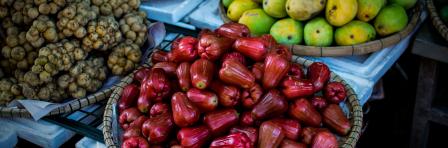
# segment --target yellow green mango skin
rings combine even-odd
[[[263,10],[269,15],[276,18],[282,18],[287,16],[286,8],[285,6],[286,0],[263,0]]]
[[[376,32],[374,27],[368,23],[361,21],[355,20],[341,27],[336,29],[335,34],[335,40],[337,45],[344,46],[354,45],[364,43],[368,41],[374,40],[376,36]]]
[[[388,0],[388,4],[396,4],[401,6],[405,8],[405,9],[409,9],[413,7],[414,7],[415,3],[416,5],[417,0]]]
[[[275,19],[266,14],[263,10],[264,9],[254,9],[244,12],[243,14],[239,20],[239,22],[237,23],[244,24],[250,29],[251,35],[255,36],[259,36],[264,34],[268,34],[272,25],[275,23]]]
[[[313,19],[306,24],[304,28],[304,36],[305,44],[309,46],[315,46],[324,47],[329,46],[332,44],[333,40],[333,28],[325,19],[321,17],[318,17]]]
[[[327,21],[332,25],[338,27],[342,26],[346,24],[355,18],[358,11],[358,5],[357,0],[328,0],[326,7],[326,11],[325,13]]]
[[[387,0],[358,0],[358,9],[357,18],[362,21],[367,22],[374,19],[380,11],[383,6],[385,5],[386,1]]]
[[[230,20],[235,21],[235,22],[239,20],[241,16],[245,11],[257,8],[259,8],[259,5],[255,2],[251,0],[234,0],[229,6],[227,11],[227,15]]]
[[[223,3],[224,7],[228,8],[230,5],[234,0],[222,0],[222,5]]]
[[[388,6],[387,6],[382,9],[376,18],[374,22],[374,26],[377,32],[380,36],[386,36],[400,31],[404,29],[407,25],[408,21],[408,17],[404,8],[398,5],[393,4]]]
[[[287,14],[292,18],[301,21],[305,21],[310,19],[317,15],[322,11],[324,10],[326,2],[326,0],[287,0],[286,3],[286,8]]]
[[[302,23],[291,18],[287,18],[277,21],[271,28],[270,33],[277,42],[281,44],[292,45],[301,43],[303,39],[303,27]]]

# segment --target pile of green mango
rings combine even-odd
[[[376,39],[377,36],[382,37],[396,33],[404,29],[408,23],[408,18],[406,10],[412,8],[416,4],[417,0],[222,0],[223,5],[227,8],[227,17],[232,21],[247,25],[253,36],[259,36],[265,34],[270,34],[275,38],[277,42],[284,44],[304,44],[310,46],[319,46],[323,47],[333,45],[346,46],[360,44]]]

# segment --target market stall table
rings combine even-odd
[[[442,63],[448,63],[448,43],[440,37],[429,22],[425,23],[425,24],[417,35],[412,49],[412,53],[421,56],[421,62],[420,64],[415,105],[413,118],[411,138],[411,147],[426,147],[428,143],[428,139],[430,126],[430,122],[448,126],[448,112],[443,104],[439,104],[435,101],[436,97],[436,93],[438,91],[438,82]]]

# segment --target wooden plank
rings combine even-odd
[[[434,96],[435,92],[438,69],[437,62],[426,58],[422,58],[420,65],[418,80],[417,89],[416,99],[415,103],[413,120],[412,127],[411,137],[410,142],[410,146],[418,148],[422,147],[426,147],[429,129],[429,125],[428,121],[430,118],[431,109]]]

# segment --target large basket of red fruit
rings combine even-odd
[[[362,123],[362,110],[356,95],[353,90],[345,81],[335,74],[323,63],[309,61],[291,54],[287,48],[274,42],[267,36],[256,38],[246,38],[246,42],[240,43],[234,39],[240,38],[242,34],[224,26],[214,32],[208,31],[202,31],[197,38],[187,36],[176,39],[171,46],[171,52],[156,50],[151,56],[152,63],[139,69],[121,81],[109,99],[104,114],[103,131],[105,143],[109,147],[220,147],[275,147],[284,146],[307,147],[355,147],[361,131]],[[245,49],[230,51],[231,47],[244,48],[234,44],[253,45],[263,46],[244,46]],[[271,44],[269,48],[264,49],[264,44]],[[267,50],[263,55],[256,51]],[[259,50],[248,50],[255,47]]]

